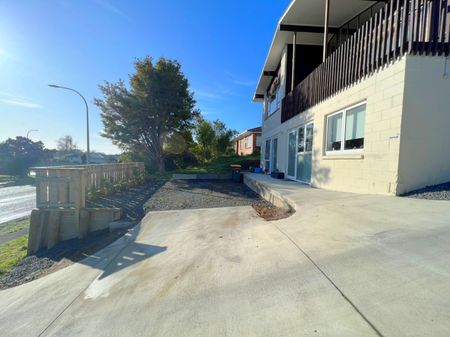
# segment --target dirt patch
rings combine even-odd
[[[288,210],[280,208],[277,207],[272,205],[267,207],[268,206],[258,205],[260,204],[256,204],[252,206],[255,209],[259,216],[263,218],[268,221],[274,221],[283,219],[289,217],[293,212],[292,210]]]

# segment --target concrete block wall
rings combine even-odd
[[[397,195],[399,157],[405,77],[405,58],[402,59],[381,69],[373,75],[325,101],[282,124],[279,121],[280,116],[275,115],[266,120],[263,127],[263,145],[266,138],[278,137],[278,167],[280,171],[286,172],[287,164],[287,141],[289,131],[309,122],[314,122],[313,168],[311,185],[316,187],[333,190],[363,193],[384,194]],[[325,155],[326,127],[326,117],[330,114],[362,102],[367,102],[365,133],[365,148],[362,155],[339,155],[329,156]]]
[[[400,194],[423,187],[442,183],[450,181],[450,60],[443,57],[417,56],[406,56],[406,67],[404,107],[402,119],[402,138],[400,144],[399,185],[398,190]]]

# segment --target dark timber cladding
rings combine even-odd
[[[406,54],[431,56],[438,55],[450,56],[450,0],[389,0],[381,10],[375,13],[370,19],[342,44],[321,64],[302,81],[283,99],[281,119],[283,123],[298,114],[323,101],[374,72],[385,65]]]

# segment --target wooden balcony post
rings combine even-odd
[[[330,0],[325,0],[325,8],[324,27],[324,33],[323,52],[323,63],[326,60],[328,51],[328,44],[329,16],[330,4]]]
[[[295,31],[293,34],[293,40],[292,59],[292,67],[291,86],[291,91],[294,90],[295,86],[295,76],[296,68],[295,70],[296,54],[297,35],[297,34]]]

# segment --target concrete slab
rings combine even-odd
[[[160,212],[148,214],[133,241],[127,244],[103,271],[97,266],[76,265],[35,282],[0,293],[0,303],[2,308],[0,326],[5,336],[29,335],[56,336],[94,335],[99,336],[309,336],[369,336],[376,335],[360,316],[322,275],[277,228],[259,218],[251,207],[237,207],[216,209]],[[61,296],[51,296],[52,289],[58,294],[66,286],[73,290],[62,301]],[[41,294],[30,295],[37,289]]]
[[[279,229],[314,261],[317,265],[380,332],[384,336],[450,336],[450,249],[450,202],[334,192],[315,189],[294,182],[274,180],[262,175],[248,175],[247,178],[254,180],[281,195],[298,210],[291,218],[275,223]]]
[[[259,218],[251,207],[241,207],[159,212],[149,213],[131,235],[120,240],[89,259],[41,279],[0,293],[0,330],[3,336],[298,336],[447,336],[450,330],[450,249],[450,203],[341,193],[312,189],[295,183],[276,180],[260,175],[254,175],[269,190],[274,189],[298,211],[290,218],[274,222],[267,222]]]

